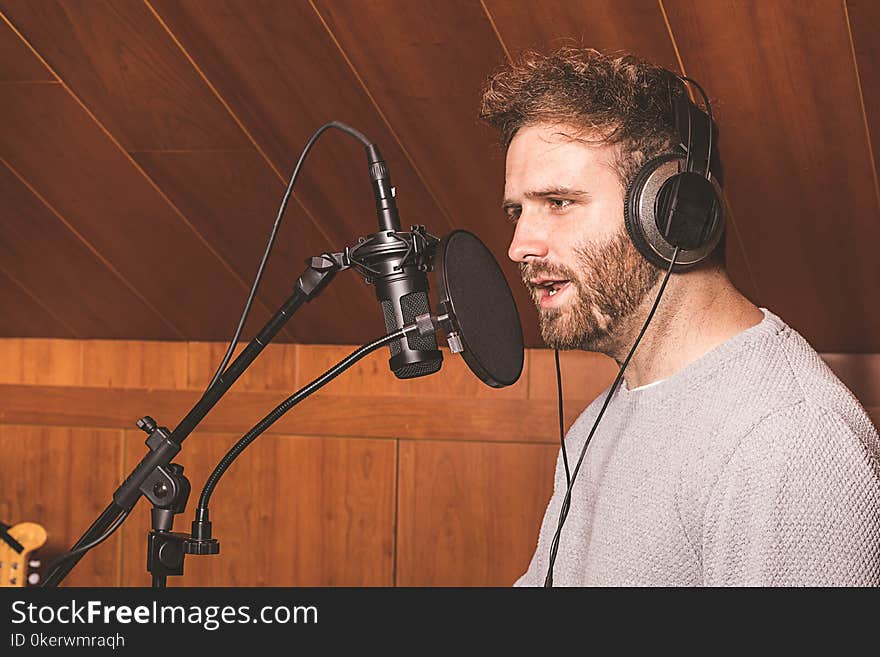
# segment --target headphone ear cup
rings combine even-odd
[[[633,244],[640,254],[653,264],[662,268],[668,268],[669,262],[658,253],[651,245],[650,237],[653,232],[650,225],[644,223],[646,218],[653,224],[654,220],[653,213],[646,217],[647,213],[643,212],[639,209],[644,206],[646,183],[655,175],[662,165],[684,159],[674,154],[667,154],[652,159],[645,163],[639,170],[627,189],[624,201],[624,221],[627,232]],[[663,177],[663,182],[669,180],[672,176]],[[650,206],[654,207],[654,201],[650,201]]]
[[[668,268],[677,243],[681,247],[676,261],[675,272],[686,270],[707,257],[720,240],[724,228],[720,194],[714,182],[691,180],[696,174],[681,174],[686,158],[684,154],[668,153],[650,160],[641,167],[627,189],[624,200],[624,225],[634,246],[649,262],[663,269]],[[694,215],[693,209],[687,206],[687,202],[695,196],[706,210],[715,214],[705,227],[705,211],[697,227],[690,223],[683,225],[678,215],[674,216],[672,226],[658,226],[657,212],[663,213],[661,223],[665,221],[670,202],[670,190],[681,191],[682,187],[686,193],[677,198],[683,208],[688,207],[687,215],[689,219]],[[668,240],[663,233],[669,234]]]

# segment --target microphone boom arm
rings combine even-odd
[[[85,555],[87,551],[75,552],[103,538],[122,514],[130,512],[143,494],[159,509],[174,510],[178,501],[168,495],[169,490],[185,489],[187,495],[190,487],[178,465],[176,471],[171,462],[181,449],[183,442],[302,305],[318,296],[338,272],[350,268],[343,253],[326,253],[308,259],[306,269],[296,283],[294,291],[258,334],[206,392],[173,431],[158,426],[148,415],[137,422],[137,426],[149,434],[146,443],[150,450],[113,494],[111,502],[70,550],[69,557],[60,562],[47,576],[43,582],[42,587],[56,587]],[[184,547],[187,554],[215,554],[219,552],[219,543],[195,535]],[[179,565],[167,574],[182,574],[183,550],[179,554]],[[166,517],[162,524],[170,531],[171,524]],[[185,481],[185,486],[169,485],[175,482]],[[158,577],[154,574],[154,586]]]

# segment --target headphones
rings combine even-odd
[[[717,245],[724,231],[723,205],[720,184],[710,170],[713,158],[713,143],[717,130],[706,94],[696,81],[669,72],[673,116],[678,142],[671,152],[651,159],[641,167],[627,189],[625,197],[624,216],[626,229],[635,247],[647,260],[664,269],[669,267],[676,247],[680,248],[676,261],[674,272],[686,270],[708,257]],[[709,114],[693,103],[678,83],[692,83],[701,92]]]

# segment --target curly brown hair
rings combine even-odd
[[[629,54],[614,57],[595,50],[566,47],[548,54],[532,51],[522,52],[515,63],[491,75],[484,89],[480,106],[480,118],[500,132],[505,149],[521,127],[539,123],[566,124],[578,131],[570,137],[583,141],[619,145],[614,168],[625,190],[642,165],[650,159],[670,151],[677,139],[672,107],[675,94],[687,93],[684,83],[671,71]],[[723,263],[724,243],[723,237],[711,259]],[[713,172],[717,160],[713,156]]]

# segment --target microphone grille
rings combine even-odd
[[[430,312],[430,308],[428,298],[425,292],[417,291],[401,297],[400,303],[405,325],[414,323],[417,316]],[[407,336],[408,347],[413,350],[418,350],[429,351],[437,349],[436,335],[432,334],[425,336],[411,334]]]
[[[390,333],[398,329],[396,315],[393,306],[392,301],[385,299],[381,303],[384,319],[387,333]],[[394,341],[389,345],[392,356],[397,356],[401,350],[399,341]]]
[[[433,360],[404,366],[399,368],[394,372],[397,378],[404,379],[414,378],[427,375],[435,372],[439,370],[443,360]]]

